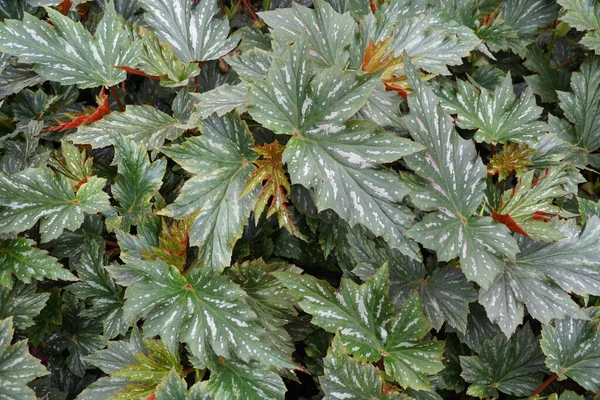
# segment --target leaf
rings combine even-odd
[[[456,121],[458,126],[465,129],[477,129],[474,138],[477,142],[486,142],[494,144],[510,141],[529,144],[536,142],[539,136],[547,132],[548,128],[547,124],[537,120],[541,117],[542,108],[537,106],[532,90],[528,87],[517,100],[513,91],[511,74],[509,72],[500,85],[491,93],[485,88],[480,88],[465,81],[457,80],[458,88],[457,93],[441,92],[443,106],[451,114],[456,114]]]
[[[118,400],[136,398],[145,398],[155,393],[157,387],[161,381],[165,378],[173,371],[179,376],[183,373],[178,355],[170,352],[161,341],[153,340],[143,340],[144,351],[132,353],[135,362],[124,365],[119,369],[111,373],[111,378],[122,378],[127,380],[128,384],[124,390],[117,392],[113,399]]]
[[[71,121],[64,122],[57,126],[54,126],[44,129],[43,132],[60,132],[72,129],[75,129],[81,126],[87,125],[100,120],[106,115],[110,113],[110,108],[107,94],[104,94],[104,88],[101,89],[100,95],[96,99],[98,107],[90,113],[85,111],[81,115],[75,116]]]
[[[566,221],[553,221],[553,227],[566,237],[551,243],[538,243],[524,237],[518,238],[521,252],[515,261],[504,262],[503,272],[498,275],[490,287],[480,292],[479,302],[485,307],[491,321],[497,322],[504,334],[510,336],[523,319],[523,304],[525,304],[531,316],[544,324],[548,324],[553,319],[560,319],[569,316],[576,318],[586,318],[576,303],[565,292],[583,295],[600,293],[600,262],[595,248],[600,245],[600,219],[591,216],[583,229],[578,228],[573,219]]]
[[[560,19],[580,31],[588,31],[584,37],[579,42],[590,49],[600,55],[600,6],[592,0],[558,0],[558,3],[567,11]]]
[[[419,297],[416,293],[406,302],[400,311],[396,310],[387,295],[388,289],[388,269],[385,265],[364,284],[360,286],[346,278],[342,279],[339,290],[335,290],[326,283],[307,276],[288,273],[278,273],[274,274],[289,288],[291,294],[299,299],[299,303],[303,310],[313,316],[312,323],[330,332],[338,331],[344,346],[355,359],[361,361],[376,361],[383,359],[386,373],[390,374],[401,386],[414,388],[418,390],[431,390],[426,375],[437,373],[444,368],[440,360],[444,342],[421,341],[430,328],[427,319],[423,316]]]
[[[505,255],[513,259],[519,248],[506,227],[495,222],[491,218],[474,216],[483,199],[486,173],[485,167],[477,155],[474,143],[461,138],[454,130],[449,116],[443,112],[438,99],[429,88],[419,82],[413,69],[408,71],[409,82],[415,93],[409,97],[408,102],[411,111],[404,121],[414,140],[428,147],[425,152],[405,157],[406,164],[422,178],[412,177],[404,182],[411,188],[411,198],[414,204],[423,211],[437,211],[424,216],[422,221],[416,224],[407,231],[407,236],[418,241],[428,248],[435,250],[439,261],[448,261],[458,256],[465,276],[483,287],[487,287],[502,270],[502,257]]]
[[[358,266],[351,271],[364,280],[369,279],[383,264],[388,263],[390,272],[389,282],[390,286],[389,294],[396,306],[400,306],[410,299],[414,292],[418,292],[422,302],[424,314],[431,322],[433,328],[439,331],[445,321],[461,332],[465,332],[469,310],[469,303],[477,299],[476,292],[458,269],[448,266],[436,269],[431,273],[426,273],[426,267],[421,263],[410,259],[395,249],[391,249],[384,244],[367,236],[365,231],[354,229],[347,237],[350,247],[350,251]]]
[[[82,255],[80,262],[76,265],[76,269],[78,276],[82,281],[70,285],[66,288],[76,296],[81,299],[91,301],[92,306],[86,310],[84,314],[94,318],[100,319],[103,323],[104,328],[103,333],[106,338],[110,339],[119,335],[125,335],[129,327],[123,320],[123,316],[124,290],[116,285],[105,268],[108,263],[103,247],[96,241],[92,241],[86,250]]]
[[[130,286],[127,291],[127,298],[124,308],[125,321],[133,322],[144,316],[144,334],[147,338],[158,334],[173,354],[177,349],[180,341],[188,344],[192,354],[204,361],[206,347],[210,347],[217,355],[230,358],[234,355],[244,360],[259,359],[267,365],[289,366],[289,361],[285,361],[261,339],[262,329],[253,321],[256,315],[240,300],[246,297],[238,286],[228,282],[226,278],[212,275],[212,268],[194,269],[185,277],[174,267],[166,264],[160,260],[152,262],[141,261],[135,264],[128,264],[128,268],[140,275],[141,279]]]
[[[0,229],[0,233],[15,232],[21,232],[31,228],[37,221],[41,221],[40,228],[41,242],[47,242],[60,236],[64,229],[74,230],[80,227],[84,218],[84,213],[91,214],[109,209],[108,196],[103,190],[106,180],[96,177],[91,177],[74,192],[68,179],[62,175],[57,175],[47,168],[31,168],[10,176],[0,172]]]
[[[77,147],[65,140],[61,141],[61,152],[53,152],[49,160],[48,165],[56,171],[70,179],[73,187],[77,189],[93,174],[93,158],[89,157],[88,158],[85,150],[82,151]]]
[[[229,112],[236,110],[239,114],[245,112],[248,104],[247,98],[248,88],[242,85],[232,86],[228,84],[224,84],[208,92],[192,95],[200,102],[195,105],[195,110],[199,115],[201,119],[206,119],[214,113],[220,118]]]
[[[160,246],[151,246],[150,250],[143,251],[144,259],[152,260],[157,258],[161,259],[170,265],[176,266],[183,271],[187,260],[187,253],[189,238],[189,231],[196,216],[195,214],[191,214],[180,221],[174,221],[170,227],[166,225],[165,219],[163,219],[161,232],[158,240]]]
[[[600,59],[597,57],[590,57],[587,62],[583,63],[579,72],[573,73],[571,80],[572,93],[562,92],[558,92],[559,104],[564,113],[565,117],[573,124],[573,128],[566,134],[561,135],[562,138],[579,147],[584,154],[592,153],[600,147]]]
[[[27,341],[21,341],[11,344],[13,333],[13,321],[11,317],[0,321],[0,381],[2,384],[0,387],[0,397],[9,400],[35,400],[36,396],[32,389],[27,387],[27,383],[41,376],[47,375],[48,371],[41,364],[38,360],[31,356],[27,350]]]
[[[194,63],[184,63],[176,56],[172,47],[167,43],[160,43],[159,39],[149,30],[140,26],[139,33],[142,40],[142,49],[140,55],[139,67],[144,74],[160,79],[161,86],[172,87],[186,86],[191,78],[196,77],[200,72],[200,68],[198,64]]]
[[[213,360],[209,365],[211,373],[207,386],[209,393],[213,396],[215,400],[224,400],[228,399],[243,400],[284,399],[286,388],[280,376],[270,370],[263,364],[253,361],[247,363],[234,359],[228,360],[221,358],[217,358],[217,360]]]
[[[460,360],[463,371],[461,375],[467,382],[471,383],[467,391],[468,395],[483,398],[490,396],[495,398],[499,396],[499,392],[521,397],[530,395],[540,384],[545,373],[544,356],[539,346],[539,342],[532,332],[530,327],[526,325],[515,334],[511,339],[507,339],[502,333],[484,342],[478,356],[461,356]]]
[[[590,216],[596,216],[600,217],[600,202],[594,202],[590,200],[582,198],[578,198],[579,208],[579,213],[584,224]]]
[[[76,85],[81,88],[91,88],[99,86],[113,86],[126,79],[126,72],[113,68],[114,65],[126,65],[134,62],[139,54],[140,43],[132,39],[120,16],[116,13],[113,3],[108,3],[104,16],[96,28],[96,35],[92,36],[82,24],[74,21],[51,8],[46,8],[51,25],[29,14],[25,14],[23,21],[7,20],[0,24],[0,51],[19,57],[19,62],[36,64],[33,70],[48,80],[59,82],[64,85]]]
[[[50,293],[50,295],[46,303],[38,315],[33,317],[34,325],[28,328],[26,333],[32,346],[39,346],[47,335],[51,334],[56,330],[58,325],[62,324],[62,315],[61,311],[62,303],[61,293],[59,288],[54,288]]]
[[[242,197],[253,192],[256,187],[260,185],[262,188],[255,205],[254,212],[256,216],[261,216],[267,204],[271,200],[266,216],[268,218],[277,213],[278,222],[280,227],[284,227],[292,234],[303,240],[308,240],[299,230],[292,219],[292,214],[288,208],[287,202],[288,202],[287,196],[291,189],[290,183],[283,167],[282,157],[285,149],[276,139],[273,143],[261,145],[251,149],[263,158],[253,161],[257,168],[253,171],[244,188],[241,195]]]
[[[140,106],[127,105],[125,112],[113,112],[98,122],[80,128],[74,133],[69,135],[68,139],[79,144],[90,144],[94,149],[113,145],[113,136],[120,135],[148,148],[160,146],[167,140],[172,140],[180,136],[185,130],[177,126],[177,120],[165,113],[151,106],[146,105]]]
[[[153,162],[148,161],[147,149],[120,135],[116,135],[113,139],[115,151],[115,156],[113,164],[118,166],[118,173],[111,188],[113,197],[120,205],[117,209],[120,214],[121,220],[119,226],[123,229],[129,228],[130,225],[137,225],[152,213],[152,205],[150,201],[161,186],[167,163],[165,159],[159,159]]]
[[[243,187],[255,167],[251,163],[258,157],[250,149],[254,143],[247,127],[237,114],[229,114],[221,118],[213,117],[201,122],[202,136],[189,138],[183,144],[164,148],[162,151],[193,175],[185,184],[175,202],[169,205],[161,214],[180,219],[193,212],[200,210],[190,230],[190,244],[200,247],[199,259],[202,265],[217,270],[229,265],[234,244],[241,235],[257,196],[258,190],[240,199]]]
[[[345,68],[349,58],[349,48],[352,42],[356,28],[356,23],[349,13],[338,14],[327,2],[320,0],[314,0],[315,9],[310,9],[298,4],[292,3],[292,8],[281,8],[276,10],[259,13],[261,19],[265,21],[271,28],[272,34],[282,40],[289,42],[295,41],[304,34],[308,40],[310,59],[318,69],[327,68],[331,66],[337,66],[341,69]]]
[[[33,317],[39,315],[51,295],[47,293],[37,293],[37,284],[25,284],[17,281],[12,288],[0,287],[0,321],[12,316],[15,327],[22,330],[35,324]]]
[[[551,218],[543,216],[561,215],[567,218],[574,215],[553,204],[555,199],[563,197],[569,194],[568,186],[575,187],[578,183],[585,182],[584,178],[576,172],[566,167],[555,167],[548,170],[544,173],[540,173],[534,181],[535,171],[529,171],[519,177],[519,181],[512,190],[505,191],[501,200],[501,204],[496,213],[492,215],[495,220],[502,223],[496,216],[501,215],[507,215],[518,227],[520,233],[534,240],[551,242],[565,237],[548,223]],[[518,231],[508,226],[514,232]]]
[[[229,24],[227,18],[214,18],[218,12],[217,0],[209,0],[200,2],[196,4],[187,0],[140,0],[146,10],[145,18],[147,22],[154,30],[159,39],[167,42],[172,46],[175,53],[183,62],[188,63],[195,61],[205,61],[217,59],[229,53],[236,45],[239,39],[234,36],[227,38],[229,31]],[[114,65],[128,65],[123,63]]]
[[[597,330],[597,321],[586,321],[569,317],[554,321],[553,325],[543,325],[541,344],[542,349],[546,355],[546,364],[550,370],[558,375],[559,381],[570,377],[583,387],[588,390],[595,392],[600,389],[600,337]]]
[[[173,368],[169,373],[157,387],[156,392],[156,400],[211,400],[212,398],[208,393],[205,382],[201,382],[194,384],[188,393],[186,380],[182,378]]]
[[[570,73],[561,67],[562,61],[549,59],[544,52],[539,46],[533,45],[528,48],[528,54],[524,64],[529,70],[535,72],[536,74],[523,77],[527,83],[532,89],[535,94],[540,96],[543,103],[554,103],[558,101],[557,91],[569,91]]]
[[[513,174],[520,175],[528,171],[528,167],[533,166],[533,161],[528,157],[530,157],[538,152],[524,144],[520,144],[509,142],[503,147],[502,152],[494,155],[490,160],[488,172],[493,175],[498,175],[498,181],[501,182]]]
[[[349,400],[376,399],[382,397],[384,382],[375,366],[358,362],[348,355],[339,336],[336,335],[324,361],[324,365],[325,375],[319,378],[322,388],[325,394],[324,400],[344,399]]]
[[[78,279],[60,264],[59,264],[55,258],[48,255],[47,251],[34,247],[35,243],[33,240],[22,238],[12,239],[0,240],[0,263],[1,267],[0,276],[0,284],[10,289],[13,287],[13,274],[20,280],[26,283],[30,283],[32,279],[41,280],[45,278],[56,280],[74,281]]]

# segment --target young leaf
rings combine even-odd
[[[103,321],[104,329],[103,333],[106,338],[110,339],[120,334],[124,336],[129,326],[123,322],[123,316],[124,290],[116,285],[105,268],[108,263],[105,255],[104,248],[96,241],[91,241],[85,252],[82,255],[80,262],[76,265],[76,269],[78,276],[82,281],[70,285],[66,288],[80,299],[88,300],[92,302],[92,306],[82,314],[88,315],[92,318],[97,318]]]
[[[197,3],[186,0],[140,0],[147,12],[145,16],[148,23],[155,31],[160,40],[168,42],[173,48],[177,56],[185,63],[218,59],[233,50],[239,39],[234,36],[227,38],[229,31],[228,18],[214,18],[218,12],[217,0],[208,0]],[[127,65],[125,62],[113,65]]]
[[[147,149],[120,135],[115,135],[113,139],[115,150],[114,164],[118,166],[118,173],[111,188],[114,198],[119,204],[118,210],[121,218],[119,226],[123,229],[128,229],[130,225],[137,225],[151,214],[152,205],[150,201],[161,186],[167,163],[165,159],[159,159],[153,162],[148,161]]]
[[[595,392],[600,390],[600,337],[598,333],[597,320],[586,321],[568,317],[562,320],[555,321],[553,325],[545,325],[542,330],[541,348],[547,356],[546,364],[551,371],[557,374],[560,380],[570,378],[574,380],[586,389]]]
[[[32,227],[40,219],[41,242],[47,242],[60,236],[65,229],[74,230],[80,227],[84,218],[84,213],[91,214],[109,209],[108,195],[102,191],[106,181],[96,177],[90,177],[75,193],[68,178],[60,174],[56,175],[49,168],[32,168],[11,176],[0,172],[0,233],[13,232],[22,232]]]
[[[163,218],[161,234],[158,238],[159,246],[153,246],[149,249],[143,249],[142,254],[144,259],[152,260],[158,257],[168,264],[178,267],[182,271],[186,265],[189,236],[189,231],[196,216],[194,213],[189,215],[182,220],[173,222],[169,228]]]
[[[501,153],[495,154],[490,160],[488,173],[494,175],[498,175],[498,180],[499,182],[503,181],[512,174],[520,175],[527,172],[528,168],[534,164],[530,157],[538,152],[524,144],[511,143],[507,143],[503,148]]]
[[[515,261],[505,261],[502,273],[498,275],[490,287],[481,291],[479,302],[484,305],[491,321],[497,322],[503,332],[508,336],[515,332],[517,326],[522,322],[524,303],[532,317],[547,325],[552,320],[566,317],[585,318],[585,315],[566,292],[573,292],[582,295],[600,295],[600,256],[596,249],[600,244],[600,219],[594,216],[589,218],[583,230],[576,226],[574,220],[552,222],[554,228],[564,235],[564,239],[549,243],[538,243],[523,237],[518,238],[521,252]]]
[[[494,144],[510,141],[529,144],[537,141],[538,137],[548,131],[547,124],[537,120],[541,117],[542,108],[537,106],[532,90],[528,88],[517,100],[513,91],[511,74],[509,72],[492,94],[486,88],[480,88],[468,82],[457,80],[458,90],[455,94],[448,91],[441,92],[443,106],[451,114],[457,114],[456,121],[458,126],[465,129],[477,129],[474,138],[477,142],[486,142]]]
[[[37,378],[48,374],[49,372],[42,366],[40,362],[29,354],[26,341],[21,341],[11,344],[13,333],[13,322],[11,317],[0,321],[0,383],[0,398],[8,400],[36,400],[35,392],[27,386],[27,383]]]
[[[319,378],[322,387],[325,394],[324,400],[352,400],[373,399],[380,398],[382,395],[384,382],[376,367],[372,365],[358,362],[348,355],[340,337],[336,335],[324,361],[324,376]]]
[[[228,282],[226,278],[212,275],[212,269],[208,268],[196,269],[190,272],[187,277],[182,275],[178,269],[158,260],[152,262],[140,261],[135,264],[128,264],[128,268],[141,276],[141,280],[132,284],[128,289],[124,312],[126,321],[133,322],[144,316],[144,336],[149,337],[159,334],[163,341],[172,352],[176,351],[180,341],[188,344],[193,354],[205,363],[207,345],[219,356],[228,357],[235,355],[245,360],[260,359],[262,363],[293,368],[293,364],[284,359],[260,338],[263,330],[253,321],[256,316],[247,305],[242,302],[246,295],[238,286]]]
[[[349,48],[353,40],[356,23],[349,13],[340,14],[333,9],[330,4],[322,0],[314,0],[315,8],[311,9],[298,4],[293,3],[291,8],[282,8],[272,11],[263,12],[258,15],[271,27],[272,34],[279,38],[289,42],[296,41],[301,35],[306,34],[311,61],[319,68],[327,68],[331,66],[336,66],[342,69],[346,66],[349,56]]]
[[[175,369],[171,369],[169,373],[157,387],[156,390],[156,400],[212,400],[212,397],[209,395],[206,382],[200,382],[191,387],[188,393],[187,384],[184,378],[180,376]]]
[[[61,141],[61,152],[53,152],[48,163],[51,168],[70,179],[73,186],[77,188],[82,184],[86,182],[93,172],[93,158],[89,157],[88,158],[85,150],[82,151],[77,147],[65,140]]]
[[[115,10],[114,3],[110,2],[106,7],[106,12],[96,28],[96,35],[92,36],[81,23],[74,21],[51,8],[45,8],[52,25],[26,13],[23,21],[7,20],[0,24],[0,51],[19,57],[19,61],[25,63],[36,63],[34,70],[48,80],[59,82],[64,85],[76,85],[81,88],[90,88],[100,86],[113,86],[126,79],[126,73],[112,66],[119,65],[126,65],[134,63],[140,50],[140,42],[132,40],[131,35],[123,23],[122,19]]]
[[[298,299],[302,309],[313,316],[312,323],[330,332],[338,331],[344,346],[358,361],[376,361],[383,359],[385,369],[401,386],[424,390],[431,390],[426,375],[436,373],[444,369],[440,359],[444,342],[421,341],[429,329],[429,324],[422,312],[419,296],[415,294],[405,303],[401,310],[397,311],[387,296],[388,288],[388,269],[385,265],[364,284],[360,286],[348,279],[343,278],[337,291],[326,283],[310,277],[288,273],[276,273],[277,278],[281,280]]]
[[[0,285],[4,286],[10,289],[13,287],[13,273],[20,280],[26,283],[30,283],[32,279],[39,280],[46,278],[57,280],[75,281],[77,278],[60,264],[59,264],[55,258],[48,255],[47,251],[34,247],[35,242],[29,239],[21,238],[13,239],[0,240]]]
[[[37,284],[25,284],[17,281],[12,288],[12,289],[0,286],[0,321],[9,317],[13,317],[13,322],[16,328],[21,329],[29,327],[35,324],[34,317],[37,316],[44,307],[50,296],[48,293],[37,293]]]
[[[88,125],[101,119],[111,111],[109,106],[108,95],[104,93],[104,88],[102,88],[100,94],[96,99],[98,105],[97,109],[85,110],[81,114],[73,115],[72,119],[68,121],[60,123],[60,125],[49,127],[42,131],[44,132],[60,132],[72,129],[75,129],[81,126]]]
[[[169,205],[161,214],[180,219],[193,212],[200,210],[190,230],[190,244],[201,247],[199,258],[202,265],[217,270],[229,265],[234,244],[241,235],[259,191],[257,190],[240,199],[245,184],[255,167],[251,164],[258,156],[250,150],[254,142],[246,125],[237,114],[229,114],[221,118],[213,117],[201,123],[202,136],[189,138],[182,144],[165,148],[161,150],[195,176],[186,182],[175,202]]]
[[[257,169],[253,171],[242,192],[242,197],[253,192],[256,187],[260,185],[262,189],[258,197],[254,210],[255,216],[261,216],[269,200],[271,200],[266,216],[268,218],[277,213],[279,226],[284,227],[292,234],[304,240],[308,239],[299,231],[292,219],[292,214],[288,208],[287,204],[287,195],[289,194],[291,186],[283,166],[282,158],[285,148],[276,139],[275,142],[252,148],[253,151],[259,154],[262,158],[255,161]]]
[[[520,397],[527,396],[539,386],[546,370],[544,364],[544,356],[539,346],[539,342],[532,332],[530,327],[526,325],[509,340],[502,333],[484,342],[478,356],[460,356],[460,362],[463,371],[461,375],[470,384],[467,394],[481,398],[492,397],[497,398],[500,392]]]
[[[140,106],[127,105],[125,112],[112,112],[101,120],[95,123],[79,128],[77,132],[69,135],[68,139],[75,143],[82,144],[90,144],[94,149],[113,145],[113,137],[120,135],[146,147],[151,148],[162,145],[167,139],[172,140],[180,136],[185,130],[177,126],[178,121],[167,114],[151,106],[146,105]]]
[[[428,248],[435,250],[440,261],[448,261],[458,256],[467,279],[477,282],[481,287],[487,287],[502,270],[502,256],[513,258],[519,249],[507,228],[488,217],[478,217],[474,216],[483,199],[486,173],[485,166],[477,155],[473,142],[462,139],[454,130],[450,117],[444,113],[438,99],[431,90],[419,81],[414,70],[409,69],[409,82],[416,93],[408,98],[411,113],[404,119],[408,129],[415,140],[428,147],[424,153],[405,157],[406,164],[420,176],[420,180],[405,181],[411,189],[411,199],[416,206],[425,211],[437,211],[427,215],[407,232],[408,236],[418,241]]]

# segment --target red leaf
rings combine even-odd
[[[110,113],[110,109],[108,100],[108,96],[104,92],[104,87],[100,93],[97,100],[99,105],[95,111],[91,114],[86,114],[78,116],[72,120],[65,122],[60,125],[52,127],[45,128],[42,132],[54,132],[63,131],[76,128],[85,125],[95,122],[101,119],[106,115]]]
[[[526,231],[516,223],[512,217],[508,214],[501,214],[493,210],[492,213],[492,218],[497,222],[504,224],[510,231],[521,234],[529,238],[530,237]]]
[[[114,66],[112,67],[117,68],[125,71],[130,74],[144,76],[153,79],[160,80],[160,76],[152,75],[146,73],[138,69],[129,67],[127,66]]]
[[[148,400],[156,400],[155,394],[152,394],[150,395],[145,399]]]
[[[57,12],[58,10],[61,14],[66,15],[70,10],[72,5],[72,1],[70,0],[64,0],[56,6]]]

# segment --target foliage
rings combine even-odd
[[[600,4],[595,0],[0,0],[0,398],[19,400],[240,400],[545,398],[563,400],[599,397],[600,377]]]

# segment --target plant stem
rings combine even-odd
[[[554,373],[535,390],[531,395],[531,397],[539,395],[545,388],[557,378],[557,374],[555,373]]]
[[[377,11],[377,7],[375,3],[375,0],[371,0],[369,1],[370,5],[370,8],[373,14]]]
[[[271,4],[271,0],[263,0],[263,11],[270,11]]]
[[[122,112],[125,111],[125,108],[122,103],[116,90],[115,86],[111,86],[110,89],[110,91],[115,99],[120,111]]]
[[[259,20],[259,18],[255,12],[253,10],[251,6],[248,2],[248,0],[242,0],[242,3],[244,7],[249,13],[254,22],[255,21]]]

